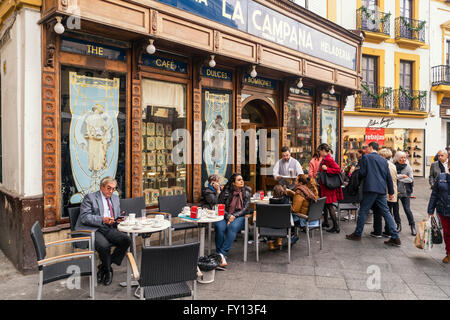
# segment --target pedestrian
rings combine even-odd
[[[345,167],[344,170],[344,186],[347,186],[351,178],[352,173],[354,172],[356,168],[355,164],[351,163]]]
[[[269,199],[269,203],[272,204],[289,204],[290,202],[289,198],[286,194],[286,189],[282,186],[278,184],[274,187],[273,192],[273,197]],[[282,246],[282,237],[276,238],[276,243],[273,238],[274,237],[269,237],[268,241],[267,242],[269,249],[270,250],[274,250],[278,247]]]
[[[433,188],[438,176],[442,173],[444,173],[448,171],[448,154],[446,150],[444,149],[440,149],[436,155],[437,157],[431,165],[430,169],[429,180],[430,187]]]
[[[202,192],[202,199],[201,203],[203,208],[212,209],[214,209],[214,207],[218,202],[218,198],[223,188],[224,187],[220,185],[219,181],[219,177],[217,174],[213,174],[208,177],[207,182],[208,180],[208,185]]]
[[[360,169],[359,174],[364,179],[363,196],[358,216],[356,229],[352,234],[346,235],[346,239],[360,241],[366,219],[370,209],[376,204],[388,224],[389,229],[391,236],[390,240],[383,242],[388,245],[400,246],[401,242],[395,227],[395,223],[389,211],[386,196],[386,185],[388,189],[389,198],[392,200],[394,193],[393,184],[387,161],[377,154],[379,147],[378,142],[370,142],[368,148],[369,153],[363,156],[360,162]]]
[[[245,215],[251,212],[250,208],[251,188],[247,186],[245,186],[244,181],[240,173],[233,173],[225,186],[219,196],[218,203],[225,205],[224,219],[214,224],[215,232],[216,252],[222,257],[220,266],[223,267],[227,266],[226,256],[232,246],[238,232],[244,229],[245,223]]]
[[[332,220],[333,224],[332,228],[325,230],[332,233],[339,233],[340,229],[337,221],[335,208],[333,203],[343,200],[343,194],[341,186],[335,189],[328,189],[320,180],[320,189],[321,197],[326,197],[326,200],[324,212],[324,220],[323,227],[329,228],[328,221],[328,214]],[[329,145],[325,143],[318,146],[319,153],[323,158],[319,168],[319,173],[325,172],[328,174],[341,174],[341,170],[339,166],[335,161],[330,154],[331,153],[331,149]]]
[[[450,185],[449,187],[450,179],[450,175],[448,169],[445,173],[441,173],[435,183],[433,187],[431,196],[429,202],[427,211],[430,218],[434,213],[435,209],[439,217],[441,222],[443,233],[443,237],[446,249],[446,255],[442,261],[445,263],[450,263],[450,193]]]
[[[394,191],[394,195],[392,199],[389,199],[389,195],[387,194],[388,203],[387,202],[391,215],[393,214],[395,206],[397,206],[397,212],[398,214],[397,189],[397,172],[396,167],[390,160],[392,156],[392,152],[389,148],[385,148],[379,151],[379,155],[387,160],[391,177],[392,179]],[[382,212],[376,205],[373,209],[374,219],[373,223],[374,229],[370,235],[376,238],[381,238],[381,236],[390,237],[388,225],[385,220],[385,229],[382,234]],[[397,225],[397,232],[401,232],[400,231],[401,226],[396,217],[394,215],[394,219]]]
[[[309,170],[308,175],[312,178],[316,179],[317,178],[317,174],[319,170],[319,166],[321,161],[322,161],[322,158],[319,153],[318,150],[316,150],[309,164]]]
[[[407,217],[411,229],[411,233],[414,237],[416,235],[416,231],[414,217],[410,207],[410,197],[413,191],[413,183],[414,179],[413,175],[413,171],[411,167],[407,161],[407,157],[405,152],[401,151],[397,151],[394,159],[394,163],[396,167],[397,171],[398,197],[398,201],[396,202],[401,202],[405,213]],[[394,216],[398,216],[398,224],[401,224],[399,213],[399,204],[394,209]]]

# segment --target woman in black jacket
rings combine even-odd
[[[218,204],[225,204],[224,220],[215,223],[215,232],[216,252],[221,255],[222,259],[220,267],[224,267],[227,265],[225,257],[231,248],[237,233],[243,229],[245,225],[245,215],[251,212],[250,208],[251,190],[249,187],[244,185],[244,181],[240,173],[233,173],[225,186],[219,196]]]
[[[208,185],[202,192],[202,207],[205,208],[210,209],[214,209],[214,206],[218,204],[218,198],[224,186],[220,186],[219,181],[219,176],[215,174],[213,174],[208,177]]]

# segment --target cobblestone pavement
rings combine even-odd
[[[228,300],[243,299],[295,299],[330,299],[355,300],[386,299],[390,300],[417,299],[450,299],[450,266],[442,263],[445,251],[443,245],[437,245],[428,253],[414,247],[414,238],[410,233],[405,214],[401,208],[401,214],[403,229],[401,233],[402,246],[398,248],[385,246],[383,242],[386,238],[376,239],[369,236],[373,224],[366,224],[362,242],[347,241],[344,236],[354,231],[355,221],[341,221],[341,234],[330,234],[324,231],[324,249],[319,251],[318,234],[313,238],[311,255],[307,257],[307,250],[305,234],[300,232],[300,239],[292,248],[291,264],[287,264],[287,248],[271,252],[263,242],[260,247],[260,263],[255,262],[255,251],[253,245],[249,246],[248,262],[243,263],[243,238],[239,236],[227,258],[228,266],[227,271],[216,271],[215,282],[208,284],[197,284],[198,299],[221,299],[225,296]],[[0,299],[35,299],[37,294],[38,273],[25,276],[17,272],[0,250]],[[55,282],[44,286],[43,299],[88,299],[88,282],[86,277],[81,283],[81,289],[68,290],[64,281]],[[126,289],[119,286],[119,282],[126,280],[126,268],[124,262],[121,267],[114,269],[114,282],[109,286],[98,285],[96,289],[96,299],[136,299],[126,296]],[[427,181],[423,179],[416,179],[414,193],[417,198],[411,200],[411,206],[417,222],[426,217],[426,208],[430,192]],[[367,285],[368,273],[374,265],[380,269],[381,280],[379,288],[372,289]]]

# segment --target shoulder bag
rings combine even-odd
[[[431,216],[431,226],[432,243],[435,244],[441,244],[443,241],[443,237],[436,220],[434,216]]]
[[[319,178],[323,185],[328,189],[336,189],[342,186],[344,182],[342,175],[343,174],[329,174],[325,171],[321,171],[319,175]],[[322,164],[323,160],[322,161],[319,168],[320,171],[321,166],[322,168]]]

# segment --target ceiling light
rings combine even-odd
[[[214,68],[216,65],[216,63],[214,59],[215,57],[215,55],[211,55],[211,58],[209,62],[209,66],[212,68]]]

